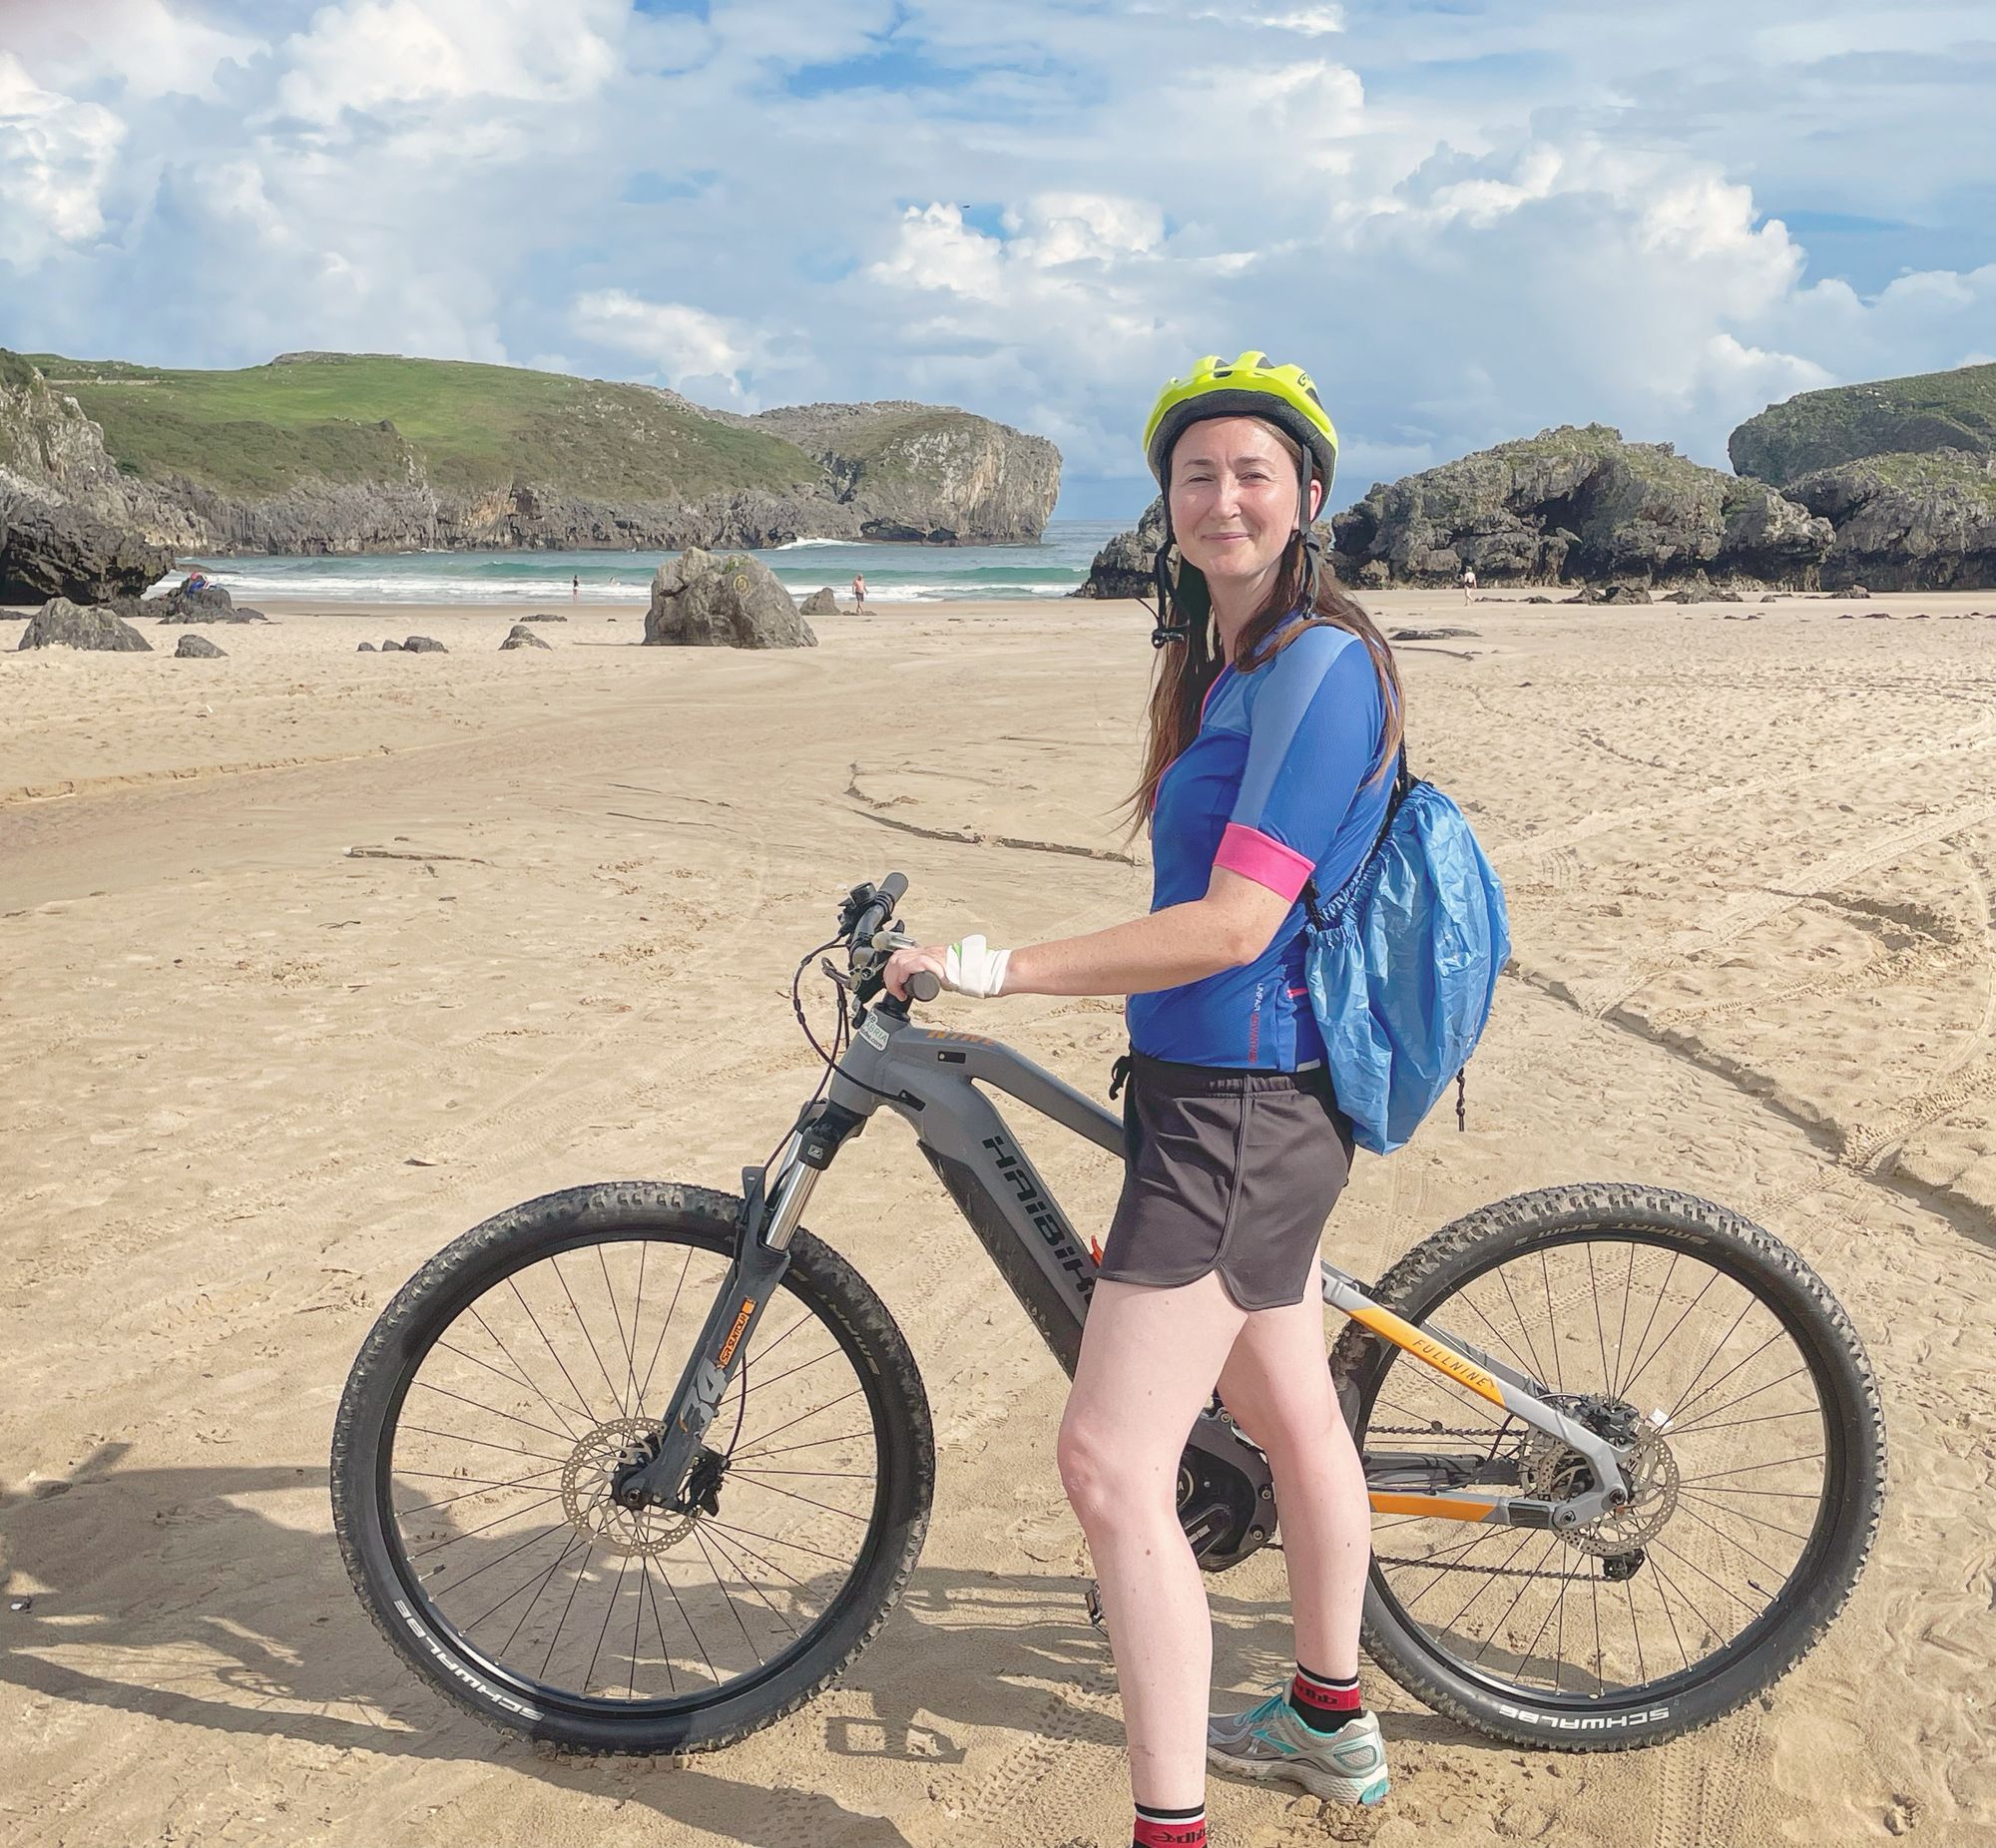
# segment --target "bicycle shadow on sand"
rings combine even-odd
[[[63,1480],[0,1501],[0,1570],[8,1603],[31,1598],[28,1611],[0,1610],[0,1678],[47,1697],[225,1732],[419,1759],[502,1764],[563,1788],[616,1794],[680,1823],[768,1848],[844,1838],[906,1846],[894,1825],[818,1791],[727,1778],[724,1756],[678,1761],[664,1777],[632,1777],[622,1761],[564,1760],[496,1734],[442,1700],[391,1654],[360,1609],[327,1526],[324,1467],[268,1465],[120,1469],[126,1445],[106,1445]],[[815,1725],[830,1756],[961,1764],[975,1733],[990,1730],[1122,1747],[1108,1646],[1086,1621],[1082,1580],[1063,1572],[967,1572],[919,1567],[890,1621],[838,1684],[842,1696],[781,1723]],[[1229,1594],[1223,1579],[1208,1588],[1230,1659],[1277,1673],[1290,1645],[1284,1613]],[[1389,1715],[1388,1733],[1476,1749],[1491,1742],[1433,1715]],[[870,1716],[850,1713],[853,1694],[871,1704]]]

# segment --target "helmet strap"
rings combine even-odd
[[[1176,595],[1169,560],[1176,544],[1171,522],[1169,499],[1169,470],[1162,485],[1164,513],[1164,536],[1154,560],[1154,580],[1158,599],[1152,641],[1154,649],[1162,649],[1172,643],[1188,643],[1193,630]]]

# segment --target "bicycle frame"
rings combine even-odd
[[[657,1455],[620,1479],[615,1493],[629,1505],[686,1509],[701,1445],[787,1259],[787,1249],[819,1174],[879,1107],[892,1108],[913,1126],[921,1149],[1010,1289],[1067,1373],[1074,1373],[1097,1263],[980,1084],[993,1087],[1105,1150],[1121,1154],[1125,1134],[1119,1118],[1019,1053],[982,1035],[915,1026],[897,1004],[883,1002],[860,1014],[853,1042],[821,1103],[800,1121],[767,1170],[746,1169],[744,1214],[737,1256],[679,1383]],[[1366,1452],[1363,1463],[1375,1512],[1563,1531],[1589,1522],[1629,1500],[1622,1465],[1628,1454],[1547,1402],[1548,1387],[1433,1325],[1420,1329],[1373,1301],[1359,1280],[1324,1262],[1321,1287],[1326,1304],[1517,1420],[1556,1438],[1586,1461],[1595,1479],[1592,1490],[1560,1501],[1457,1493],[1461,1488],[1516,1482],[1515,1466],[1490,1457]],[[1195,1423],[1180,1477],[1180,1516],[1203,1567],[1229,1567],[1273,1539],[1276,1510],[1267,1462],[1217,1402]]]

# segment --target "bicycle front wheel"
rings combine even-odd
[[[1875,1538],[1884,1488],[1884,1430],[1876,1385],[1855,1330],[1819,1278],[1784,1243],[1741,1216],[1692,1195],[1631,1183],[1595,1183],[1542,1189],[1486,1206],[1433,1234],[1382,1278],[1374,1297],[1418,1326],[1430,1322],[1534,1379],[1549,1402],[1630,1452],[1631,1504],[1571,1532],[1494,1527],[1407,1513],[1375,1517],[1365,1646],[1391,1676],[1430,1706],[1513,1743],[1609,1751],[1658,1742],[1714,1721],[1769,1687],[1813,1645],[1846,1602]],[[1580,1456],[1354,1325],[1340,1335],[1331,1363],[1362,1451],[1429,1454],[1497,1493],[1557,1501],[1592,1482]]]
[[[926,1528],[934,1477],[933,1434],[921,1381],[903,1337],[877,1296],[838,1254],[802,1231],[711,1430],[702,1504],[686,1515],[625,1510],[608,1497],[613,1473],[654,1434],[731,1262],[739,1200],[706,1189],[665,1183],[617,1183],[559,1191],[510,1209],[461,1236],[392,1299],[357,1356],[334,1425],[333,1518],[351,1580],[378,1626],[401,1655],[448,1698],[494,1724],[561,1747],[605,1753],[682,1752],[726,1745],[802,1704],[839,1674],[883,1623],[915,1564]]]

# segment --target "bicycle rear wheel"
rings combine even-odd
[[[1759,1226],[1696,1196],[1629,1183],[1544,1188],[1487,1206],[1438,1231],[1395,1265],[1373,1294],[1417,1326],[1430,1320],[1536,1380],[1539,1391],[1596,1432],[1634,1444],[1631,1505],[1572,1533],[1466,1524],[1410,1514],[1375,1518],[1365,1645],[1390,1675],[1427,1704],[1512,1743],[1612,1750],[1657,1742],[1711,1722],[1771,1685],[1811,1647],[1846,1602],[1874,1540],[1884,1487],[1883,1415],[1866,1356],[1844,1312],[1803,1260]],[[1459,1462],[1460,1482],[1556,1501],[1589,1481],[1579,1456],[1353,1324],[1340,1335],[1331,1362],[1361,1450],[1427,1453]]]
[[[671,1183],[619,1183],[560,1191],[512,1208],[464,1234],[425,1266],[390,1302],[356,1358],[335,1423],[332,1484],[335,1526],[354,1587],[391,1645],[448,1698],[494,1724],[561,1747],[612,1754],[687,1751],[726,1745],[802,1704],[843,1670],[884,1621],[914,1566],[925,1532],[935,1473],[929,1409],[911,1353],[882,1303],[838,1253],[801,1231],[709,1435],[704,1500],[690,1515],[626,1511],[608,1497],[612,1473],[654,1433],[733,1257],[737,1199]]]

